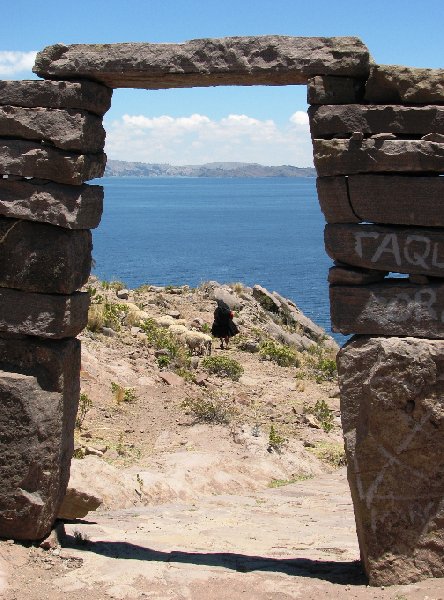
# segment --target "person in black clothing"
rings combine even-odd
[[[221,342],[221,349],[224,349],[224,341],[225,343],[225,348],[228,348],[229,338],[239,333],[239,330],[233,320],[233,313],[225,302],[221,300],[217,300],[217,307],[214,313],[214,321],[211,330],[212,336],[220,338]]]

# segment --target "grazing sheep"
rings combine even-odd
[[[185,342],[193,355],[194,351],[195,353],[201,355],[205,355],[210,356],[212,347],[212,337],[204,333],[196,331],[188,331],[184,335]]]
[[[185,334],[189,331],[185,325],[181,324],[174,323],[169,327],[169,331],[174,334],[180,336],[187,335]]]

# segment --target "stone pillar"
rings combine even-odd
[[[101,186],[88,186],[85,181],[103,174],[106,158],[103,152],[105,133],[102,126],[102,115],[110,107],[111,89],[93,82],[45,81],[5,81],[0,83],[0,457],[0,537],[34,540],[43,537],[51,528],[65,493],[73,449],[73,434],[80,388],[80,344],[75,337],[87,324],[88,294],[76,291],[86,282],[90,272],[92,243],[90,229],[98,225],[102,213],[103,191]]]
[[[325,230],[326,251],[335,262],[329,273],[332,324],[335,332],[357,334],[339,351],[338,360],[342,418],[350,484],[363,565],[372,585],[402,584],[433,576],[444,577],[444,445],[444,233],[444,206],[442,202],[444,189],[444,151],[444,71],[374,65],[366,82],[354,78],[316,77],[309,82],[310,118],[319,200],[327,222]]]

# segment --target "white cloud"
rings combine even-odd
[[[34,64],[37,52],[35,51],[24,52],[20,51],[0,51],[0,76],[11,76],[24,71],[31,71]]]
[[[289,117],[287,124],[279,127],[272,119],[262,120],[243,114],[230,114],[218,120],[214,120],[205,115],[193,114],[189,116],[175,117],[164,115],[152,118],[144,115],[124,115],[119,119],[105,125],[107,132],[106,150],[109,158],[132,161],[179,164],[196,164],[217,161],[257,162],[268,165],[289,164],[300,166],[312,166],[312,153],[307,114],[302,111],[297,111]]]

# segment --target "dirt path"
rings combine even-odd
[[[418,584],[384,589],[366,587],[358,562],[359,556],[352,509],[345,473],[341,470],[329,475],[248,495],[203,497],[197,501],[98,513],[94,515],[94,521],[66,525],[67,539],[62,550],[48,551],[4,543],[0,544],[2,562],[0,570],[6,571],[8,588],[2,597],[6,600],[28,600],[32,598],[78,600],[93,600],[143,598],[158,600],[284,600],[299,598],[310,600],[348,598],[352,599],[431,600],[444,599],[444,580],[428,580]]]

